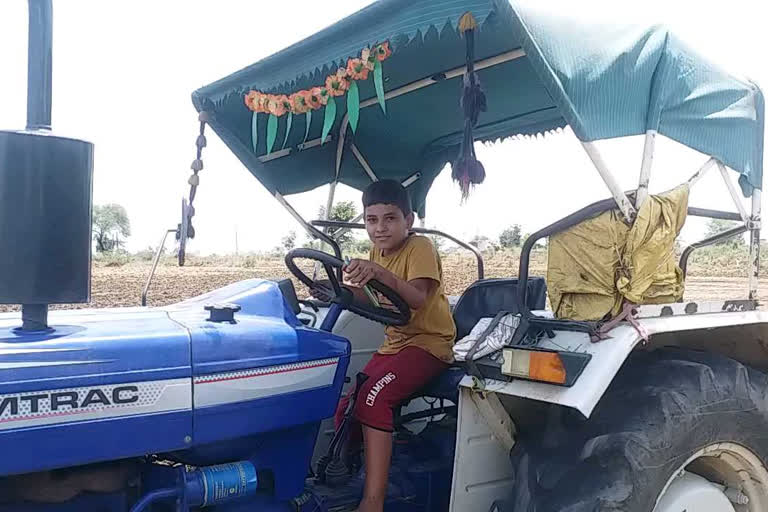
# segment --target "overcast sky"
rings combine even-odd
[[[286,47],[370,3],[358,0],[268,2],[264,0],[54,0],[53,125],[55,132],[92,141],[96,146],[94,203],[116,202],[127,207],[133,230],[128,248],[135,251],[157,243],[163,231],[179,222],[181,197],[186,194],[198,125],[190,97],[192,91]],[[495,237],[506,226],[517,222],[530,232],[595,200],[607,197],[607,192],[573,134],[568,130],[542,138],[510,141],[477,149],[489,176],[463,206],[448,171],[439,176],[427,200],[427,224],[466,238],[479,234]],[[590,1],[549,1],[544,5],[559,12],[577,9],[582,16],[611,19],[615,17],[666,24],[690,45],[728,71],[768,86],[768,34],[765,2],[740,0],[707,3],[687,0],[646,0],[642,2]],[[240,252],[272,248],[287,230],[300,230],[296,223],[257,182],[211,131],[205,153],[195,223],[198,235],[190,249],[202,253],[233,253],[237,231]],[[0,0],[0,129],[24,128],[26,111],[27,0]],[[686,179],[707,158],[670,141],[658,142],[651,192],[666,190]],[[642,138],[599,142],[608,163],[626,189],[635,188],[642,150]],[[696,206],[734,210],[717,173],[711,173],[695,188],[690,202]],[[304,216],[313,217],[328,192],[322,189],[290,199]],[[692,218],[682,237],[689,240],[701,234],[702,222]],[[342,186],[337,198],[359,200],[359,193]]]

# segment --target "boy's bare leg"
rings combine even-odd
[[[382,512],[387,493],[388,480],[392,451],[393,438],[392,433],[363,426],[366,476],[365,481],[363,498],[358,508],[358,512]]]

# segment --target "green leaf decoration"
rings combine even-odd
[[[258,137],[258,113],[253,111],[252,120],[252,145],[254,153],[257,151]]]
[[[271,153],[275,143],[277,134],[278,122],[278,118],[274,115],[270,115],[268,119],[267,128],[267,136],[266,140],[267,144],[267,154]]]
[[[308,109],[306,117],[306,126],[304,129],[304,140],[301,144],[306,144],[307,140],[309,137],[309,127],[312,126],[312,111]]]
[[[383,73],[382,66],[381,62],[377,60],[374,65],[374,69],[373,71],[375,88],[377,96],[378,101],[383,112],[386,114],[386,107],[384,94],[383,77]]]
[[[326,106],[325,110],[325,114],[322,132],[321,140],[321,144],[324,143],[335,121],[337,108],[336,103],[334,97],[330,97]]]
[[[347,94],[347,107],[349,124],[354,134],[356,131],[359,119],[360,106],[359,91],[357,81],[352,80]]]
[[[310,129],[312,118],[312,111],[310,110],[306,112],[306,119],[305,136],[303,142],[304,144],[307,141]]]
[[[289,135],[291,130],[292,124],[292,119],[293,115],[290,111],[288,114],[286,127],[286,131],[284,141],[281,149],[284,149],[287,143]]]

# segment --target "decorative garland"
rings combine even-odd
[[[478,29],[478,23],[470,12],[466,12],[459,21],[459,30],[465,39],[466,57],[467,70],[464,76],[460,105],[462,109],[464,118],[464,133],[457,158],[452,164],[452,178],[459,184],[463,201],[467,199],[471,190],[474,186],[483,182],[485,178],[485,170],[483,164],[477,159],[474,147],[474,138],[473,129],[478,123],[479,114],[487,110],[486,96],[481,87],[474,67],[475,53],[474,49],[475,33]]]
[[[258,140],[258,114],[264,113],[269,115],[266,133],[267,154],[271,153],[275,143],[279,118],[287,115],[286,133],[282,148],[286,145],[292,125],[293,115],[305,114],[306,120],[304,143],[307,139],[313,111],[325,107],[325,112],[322,132],[321,143],[324,143],[336,119],[336,98],[347,94],[347,112],[351,129],[356,132],[359,119],[360,101],[357,81],[367,80],[372,71],[378,101],[382,111],[386,113],[383,82],[382,62],[393,54],[387,41],[370,48],[363,48],[359,58],[349,58],[346,67],[342,67],[326,78],[324,86],[317,86],[288,95],[283,94],[277,95],[251,90],[244,96],[245,104],[253,113],[252,122],[252,145],[255,153]]]

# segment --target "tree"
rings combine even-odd
[[[708,238],[733,228],[738,226],[740,223],[732,221],[717,219],[710,219],[707,225],[707,229],[705,237]],[[738,235],[738,236],[720,241],[716,245],[721,246],[725,246],[733,248],[740,248],[745,246],[745,241],[743,235]]]
[[[519,224],[514,224],[507,228],[502,231],[499,237],[499,245],[503,248],[507,249],[520,246],[522,242],[521,227]]]
[[[352,201],[340,201],[332,207],[328,220],[348,222],[354,219],[358,214],[357,205]],[[350,232],[347,232],[337,238],[337,241],[342,248],[346,250],[354,247],[354,234]],[[319,210],[319,218],[325,219],[326,218],[325,214],[326,208],[322,205]]]
[[[367,257],[372,247],[372,242],[367,237],[364,239],[360,238],[355,240],[354,247],[356,253],[360,255],[364,255]]]
[[[548,243],[548,239],[547,237],[539,239],[535,244],[534,243],[533,249],[539,249],[546,248]],[[527,233],[528,234],[523,235],[521,245],[523,244],[530,238],[531,234]]]
[[[295,248],[296,242],[297,237],[296,232],[292,230],[285,236],[281,240],[281,244],[283,248],[284,248],[286,252],[291,250]]]
[[[119,238],[126,238],[130,236],[130,222],[126,211],[123,206],[116,204],[94,205],[92,229],[93,237],[96,242],[96,248],[98,252],[105,252],[120,248],[125,242]]]

